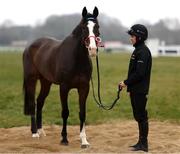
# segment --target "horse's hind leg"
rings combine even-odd
[[[37,108],[36,117],[36,121],[38,132],[39,135],[43,134],[45,137],[46,135],[42,128],[42,110],[44,103],[45,99],[48,95],[50,90],[51,83],[45,79],[44,78],[40,78],[41,87],[39,95],[37,99]]]
[[[62,136],[61,144],[66,145],[68,145],[67,132],[67,121],[69,114],[68,103],[67,101],[68,97],[69,89],[65,84],[61,84],[60,87],[60,94],[62,109],[62,110],[63,126],[61,134]]]
[[[85,148],[89,147],[89,144],[86,138],[85,128],[86,112],[86,101],[89,91],[89,85],[86,86],[86,83],[85,86],[83,86],[78,89],[79,97],[79,102],[80,110],[79,114],[80,122],[80,134],[81,144],[81,148]]]

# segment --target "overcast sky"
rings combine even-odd
[[[139,20],[146,20],[153,24],[160,19],[169,18],[176,18],[180,20],[180,9],[179,0],[0,0],[0,24],[2,24],[4,20],[10,19],[16,24],[20,25],[29,24],[34,25],[39,22],[43,22],[47,17],[53,14],[60,15],[64,14],[81,13],[83,7],[86,6],[91,13],[95,5],[98,7],[100,13],[104,13],[108,16],[118,18],[122,24],[128,27],[134,23]]]

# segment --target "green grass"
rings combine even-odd
[[[164,120],[168,120],[172,122],[180,122],[180,104],[180,57],[160,57],[153,59],[153,63],[151,83],[149,98],[148,102],[149,118],[151,119]],[[23,103],[22,80],[22,53],[2,53],[0,55],[0,127],[9,127],[26,125],[30,125],[30,118],[23,115]],[[129,59],[130,54],[106,54],[100,53],[99,57],[100,63],[101,85],[101,93],[103,102],[110,104],[116,96],[118,82],[126,78],[127,74]],[[92,96],[92,91],[90,91],[87,102],[87,124],[93,124],[102,123],[118,119],[133,119],[129,97],[125,90],[121,92],[121,99],[113,109],[109,111],[105,111],[99,108],[95,103]],[[62,124],[61,113],[61,108],[59,98],[59,89],[57,85],[53,85],[50,93],[46,100],[43,110],[43,124]],[[69,105],[70,115],[68,120],[68,124],[79,124],[79,113],[78,96],[75,89],[70,92],[69,99]],[[93,77],[95,86],[97,82],[96,69],[94,64]],[[36,90],[38,95],[39,83]],[[93,58],[93,63],[96,61]]]

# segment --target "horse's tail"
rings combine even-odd
[[[27,92],[25,80],[24,78],[23,84],[23,88],[24,102],[24,113],[25,115],[29,115],[29,113],[28,110],[29,112],[28,105],[29,107],[28,102]]]
[[[33,60],[33,56],[36,52],[41,46],[43,44],[44,40],[45,39],[41,38],[36,40],[25,49],[23,55],[23,63],[24,79],[23,83],[24,101],[24,114],[27,115],[34,115],[35,113],[35,88],[37,79],[39,75],[39,73],[34,65]]]
[[[24,102],[24,114],[27,115],[34,115],[35,113],[35,92],[36,91],[32,90],[32,86],[34,85],[31,85],[31,81],[30,83],[26,72],[31,68],[26,67],[29,65],[27,63],[31,60],[27,58],[29,58],[26,54],[28,50],[26,48],[23,55],[23,65],[24,69],[23,78],[23,86]]]
[[[24,100],[24,114],[27,115],[34,115],[35,113],[35,105],[34,101],[30,99],[27,88],[26,81],[24,80],[23,86]]]

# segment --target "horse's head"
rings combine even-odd
[[[99,25],[97,19],[98,13],[99,15],[98,8],[96,7],[94,8],[93,13],[93,14],[88,13],[86,7],[84,7],[82,11],[82,35],[86,48],[88,48],[89,54],[89,56],[96,56],[97,52],[97,46],[100,41],[101,41],[99,35],[100,35],[99,30]]]

